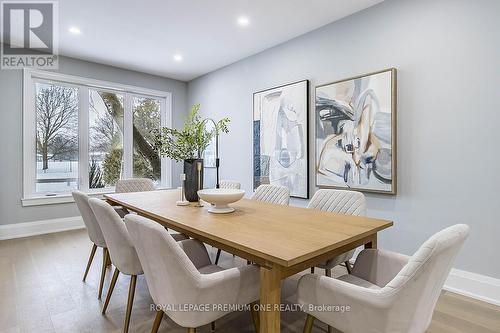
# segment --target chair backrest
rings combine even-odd
[[[259,186],[255,191],[251,199],[271,203],[285,205],[289,204],[290,195],[290,191],[288,187],[281,186],[275,185],[265,184]]]
[[[442,289],[458,253],[469,234],[469,226],[462,224],[458,224],[445,229],[435,234],[425,242],[409,260],[402,270],[382,289],[382,293],[396,298],[388,317],[399,319],[392,322],[386,331],[425,332],[431,321],[434,309]]]
[[[138,254],[140,260],[143,266],[145,276],[150,293],[155,304],[160,305],[166,305],[195,304],[199,301],[198,296],[198,291],[202,285],[202,277],[200,273],[181,247],[165,229],[159,224],[141,216],[129,214],[125,218],[125,223]],[[178,322],[178,317],[182,317],[182,313],[175,311],[165,311],[174,321]]]
[[[154,183],[151,179],[145,178],[134,178],[132,179],[122,179],[117,182],[115,189],[115,193],[138,192],[152,191],[156,190]]]
[[[120,272],[130,275],[135,275],[142,274],[142,267],[131,239],[123,221],[113,208],[107,202],[94,198],[89,199],[89,203],[95,215],[103,233],[111,258],[112,263],[117,267]]]
[[[219,186],[220,184],[220,188],[227,189],[239,189],[241,188],[241,184],[240,183],[236,181],[226,180],[221,180]]]
[[[106,247],[106,242],[100,227],[92,210],[89,204],[89,196],[81,191],[73,191],[72,195],[77,206],[79,210],[85,225],[90,239],[94,244],[100,247]]]
[[[347,215],[366,215],[366,200],[364,195],[359,192],[346,190],[324,189],[319,189],[313,196],[308,205],[308,208],[310,208]]]

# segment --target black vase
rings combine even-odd
[[[199,189],[203,189],[203,159],[185,159],[184,162],[184,172],[186,176],[185,185],[185,195],[187,200],[191,202],[196,202],[199,198],[197,192]]]

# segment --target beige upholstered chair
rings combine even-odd
[[[252,196],[251,199],[265,202],[283,205],[288,205],[290,197],[290,190],[286,187],[282,186],[272,185],[267,184],[265,185],[260,185],[256,190]],[[215,264],[217,265],[219,261],[221,253],[221,249],[218,249],[216,257]]]
[[[91,198],[89,203],[96,217],[108,245],[111,261],[115,267],[115,270],[111,281],[102,313],[105,314],[108,305],[118,277],[120,272],[131,276],[126,314],[124,326],[124,332],[128,332],[129,325],[135,291],[137,276],[143,274],[142,267],[133,244],[130,239],[128,232],[122,219],[109,204],[99,199]]]
[[[117,280],[120,273],[131,276],[124,328],[124,332],[128,332],[136,286],[137,276],[143,274],[143,270],[135,249],[124,223],[122,219],[113,208],[106,202],[92,197],[89,201],[90,206],[93,211],[108,245],[110,257],[115,269],[109,288],[102,312],[104,315],[109,304],[111,296]],[[173,234],[172,238],[176,240],[185,240],[186,236],[179,234]]]
[[[156,190],[154,183],[151,179],[145,178],[133,178],[131,179],[122,179],[117,182],[115,189],[116,193],[139,192],[152,191]]]
[[[85,282],[87,276],[93,260],[96,251],[98,247],[103,248],[103,258],[100,282],[99,286],[98,297],[100,299],[102,295],[103,286],[106,272],[106,268],[109,262],[109,255],[106,243],[100,227],[89,204],[89,196],[80,191],[73,191],[72,195],[81,215],[90,239],[93,244],[84,275],[82,280]]]
[[[366,215],[366,202],[365,197],[362,193],[354,191],[327,189],[319,189],[314,195],[308,204],[308,208],[348,215]],[[350,272],[350,265],[349,260],[354,256],[355,249],[343,254],[329,260],[317,267],[325,269],[326,275],[331,277],[331,269],[339,264],[344,263],[349,274]],[[311,272],[314,273],[314,268],[311,268]]]
[[[219,185],[221,189],[239,189],[241,188],[241,184],[239,182],[228,180],[221,180]],[[215,264],[218,264],[220,258],[221,252],[221,251],[222,250],[218,249],[216,257]]]
[[[154,183],[151,179],[145,178],[133,178],[129,179],[124,179],[118,180],[115,188],[115,192],[118,193],[141,192],[152,191],[156,190]],[[119,206],[114,206],[115,211],[123,218],[123,217],[130,212],[126,208]]]
[[[271,203],[284,205],[288,205],[290,197],[290,192],[289,188],[283,186],[264,184],[266,185],[260,185],[255,191],[251,198],[251,199]]]
[[[469,234],[469,226],[461,224],[450,227],[437,233],[424,243],[412,257],[382,250],[370,249],[362,251],[357,258],[352,273],[336,279],[328,277],[308,274],[301,278],[298,285],[298,303],[304,305],[304,309],[308,314],[304,332],[309,333],[315,317],[345,333],[356,332],[397,332],[420,333],[425,332],[430,323],[437,300],[457,254]],[[349,311],[341,312],[321,311],[314,306],[331,305],[350,305]]]
[[[156,333],[165,312],[176,324],[188,328],[188,332],[194,332],[197,328],[215,321],[228,313],[227,309],[217,308],[212,308],[207,311],[175,311],[180,306],[187,305],[200,307],[206,304],[217,305],[245,305],[256,301],[259,297],[259,268],[253,265],[238,268],[224,269],[211,263],[205,247],[202,243],[194,239],[186,240],[177,243],[162,226],[148,219],[135,215],[126,215],[125,223],[140,260],[144,269],[146,279],[151,296],[155,304],[163,309],[158,311],[153,326],[152,333]],[[259,321],[254,314],[254,324]]]
[[[239,189],[241,188],[241,184],[240,183],[236,181],[226,180],[221,180],[219,186],[224,189]]]

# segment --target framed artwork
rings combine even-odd
[[[272,184],[285,186],[290,189],[291,197],[308,198],[309,194],[308,175],[308,102],[309,80],[305,80],[254,93],[253,98],[253,150],[254,158],[253,162],[254,188],[262,184]]]
[[[319,86],[315,90],[315,161],[316,185],[321,188],[347,188],[362,191],[392,194],[396,194],[396,78],[396,68],[376,72]]]

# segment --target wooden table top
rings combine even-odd
[[[125,207],[177,231],[182,232],[215,246],[222,245],[235,250],[239,253],[247,253],[271,263],[285,267],[289,267],[363,239],[393,225],[391,221],[362,217],[343,215],[311,209],[270,204],[254,200],[244,199],[231,205],[237,211],[227,214],[215,214],[207,212],[207,207],[177,206],[176,202],[180,195],[178,190],[164,190],[160,191],[110,194],[104,196],[108,201]]]

